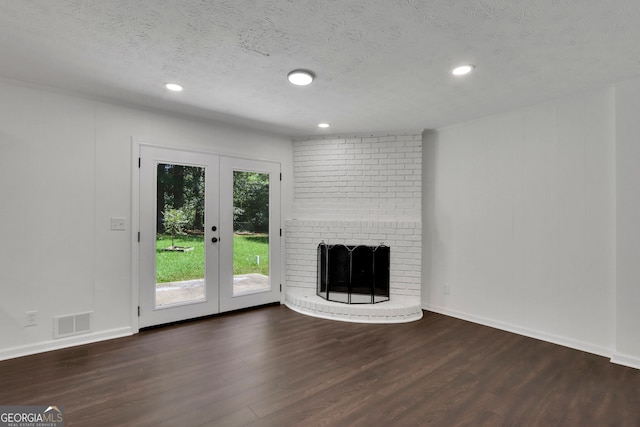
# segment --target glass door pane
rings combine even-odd
[[[205,211],[205,167],[189,166],[167,163],[157,163],[156,218],[156,270],[155,309],[179,305],[205,301]]]
[[[269,221],[270,175],[266,173],[242,171],[235,170],[233,174],[233,297],[249,293],[266,292],[271,290],[269,275]]]

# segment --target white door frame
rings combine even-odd
[[[131,275],[131,305],[130,309],[132,330],[136,333],[140,330],[139,314],[140,306],[140,263],[139,246],[140,214],[140,174],[139,163],[141,147],[146,146],[211,155],[216,155],[230,159],[252,162],[270,163],[280,171],[280,163],[267,160],[249,159],[233,156],[229,156],[213,152],[154,144],[132,138],[131,161],[132,168],[131,181],[132,206],[131,219],[131,254],[132,258]],[[277,196],[273,203],[270,200],[270,234],[274,239],[270,248],[270,274],[272,289],[278,289],[279,297],[271,302],[282,302],[281,283],[282,257],[281,234],[281,177],[279,172],[270,180],[272,193]],[[255,301],[260,297],[248,295],[240,297],[237,301],[246,300],[253,306],[262,304],[266,302]],[[263,170],[258,166],[257,171]]]

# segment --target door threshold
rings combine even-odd
[[[274,302],[260,305],[233,310],[221,313],[217,313],[188,319],[184,319],[176,321],[155,325],[144,327],[139,329],[139,332],[143,332],[161,328],[174,326],[186,323],[196,322],[227,315],[234,314],[238,314],[247,311],[251,311],[257,309],[268,307],[281,305],[282,304],[278,301]]]

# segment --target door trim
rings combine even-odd
[[[139,163],[141,145],[149,145],[136,140],[132,137],[131,142],[131,212],[130,231],[131,253],[132,260],[131,267],[131,306],[130,308],[131,322],[133,333],[138,333],[140,329],[138,313],[139,301],[139,253],[138,236],[140,220],[140,203],[139,199],[140,187],[140,174]]]

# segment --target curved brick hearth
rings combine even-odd
[[[326,319],[362,323],[404,323],[419,320],[423,315],[420,302],[413,298],[404,299],[400,297],[393,297],[391,301],[374,304],[346,304],[328,301],[318,297],[312,289],[298,288],[289,288],[286,293],[285,305],[291,309],[302,314]]]

